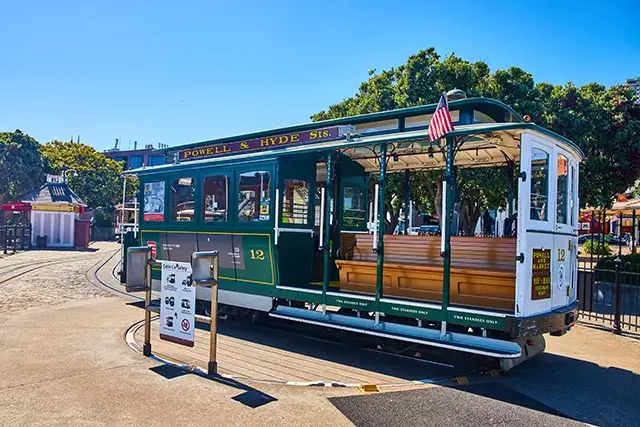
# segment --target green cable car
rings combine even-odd
[[[436,104],[313,123],[181,146],[171,150],[173,163],[128,171],[139,178],[139,228],[143,245],[153,246],[155,259],[188,262],[193,251],[220,251],[219,303],[237,310],[369,335],[383,343],[400,341],[499,359],[504,370],[544,350],[543,334],[563,335],[576,321],[578,186],[578,165],[584,155],[572,141],[527,121],[499,100],[469,97],[448,103],[455,129],[438,141],[430,141],[427,132]],[[515,218],[512,231],[488,236],[462,236],[453,231],[456,168],[506,168],[512,175],[505,216]],[[436,233],[384,234],[379,220],[385,219],[385,178],[392,173],[403,173],[407,187],[412,171],[444,170],[441,224]],[[203,307],[210,298],[210,289],[197,288],[197,298]],[[411,205],[406,187],[404,205]]]

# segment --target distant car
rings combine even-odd
[[[604,236],[604,242],[610,245],[627,245],[630,240],[630,236],[626,235],[621,238],[610,234]],[[604,235],[598,234],[585,234],[578,237],[578,243],[583,244],[589,240],[598,241],[602,241]]]
[[[420,226],[418,234],[421,235],[439,235],[440,233],[440,227],[437,225],[422,225],[424,226]]]

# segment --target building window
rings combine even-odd
[[[130,168],[133,169],[141,168],[143,165],[143,156],[141,155],[132,155],[134,156],[130,156]]]
[[[144,184],[143,216],[143,220],[153,222],[160,221],[164,221],[165,181],[159,181],[157,182],[148,182]]]
[[[282,224],[294,224],[307,225],[309,221],[309,183],[303,180],[285,179],[284,183],[282,209]]]
[[[239,174],[238,211],[238,220],[242,222],[257,221],[268,221],[270,217],[270,174],[268,171],[254,171]]]
[[[166,163],[165,156],[159,155],[149,155],[148,158],[148,166],[155,166],[162,165]]]
[[[557,202],[556,223],[568,224],[567,217],[568,200],[569,176],[568,159],[563,155],[559,153],[557,160]]]
[[[203,212],[202,219],[206,222],[223,222],[228,220],[229,184],[229,177],[225,175],[207,176],[203,181]]]
[[[352,187],[345,187],[343,191],[343,226],[350,228],[364,228],[366,224],[366,216],[364,201],[364,192],[362,188]]]
[[[172,180],[171,193],[172,219],[174,221],[185,221],[189,222],[194,220],[194,208],[195,194],[194,179],[187,177]]]
[[[128,170],[128,162],[126,157],[119,156],[112,158],[117,162],[122,162],[123,164],[123,170]]]
[[[534,147],[532,150],[531,175],[530,216],[531,220],[547,221],[548,203],[549,154],[544,151]]]

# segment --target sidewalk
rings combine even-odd
[[[160,364],[133,352],[124,341],[124,330],[141,318],[142,310],[127,305],[121,298],[97,298],[29,309],[22,312],[0,315],[0,401],[2,412],[0,426],[53,426],[98,425],[121,426],[185,425],[213,425],[217,424],[252,425],[344,426],[352,424],[323,397],[354,393],[343,389],[323,389],[287,386],[260,385],[260,392],[217,383],[194,375],[180,375],[170,380],[149,370]],[[271,403],[253,409],[240,402],[245,399]]]

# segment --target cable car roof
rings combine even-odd
[[[388,155],[393,157],[393,161],[389,161],[387,167],[389,172],[411,169],[431,170],[444,168],[444,147],[429,142],[427,132],[423,129],[419,130],[371,135],[345,135],[331,140],[310,144],[291,145],[275,150],[250,151],[225,155],[137,169],[125,172],[126,175],[142,175],[186,168],[198,168],[212,165],[273,158],[280,155],[296,154],[329,150],[338,150],[359,163],[369,172],[378,171],[377,155],[371,147],[384,143],[388,144]],[[532,123],[491,123],[483,124],[458,125],[448,136],[464,138],[455,160],[455,165],[462,167],[486,167],[504,165],[508,161],[519,162],[521,134],[527,132],[553,139],[556,144],[567,150],[580,160],[585,156],[574,143],[555,133]]]

